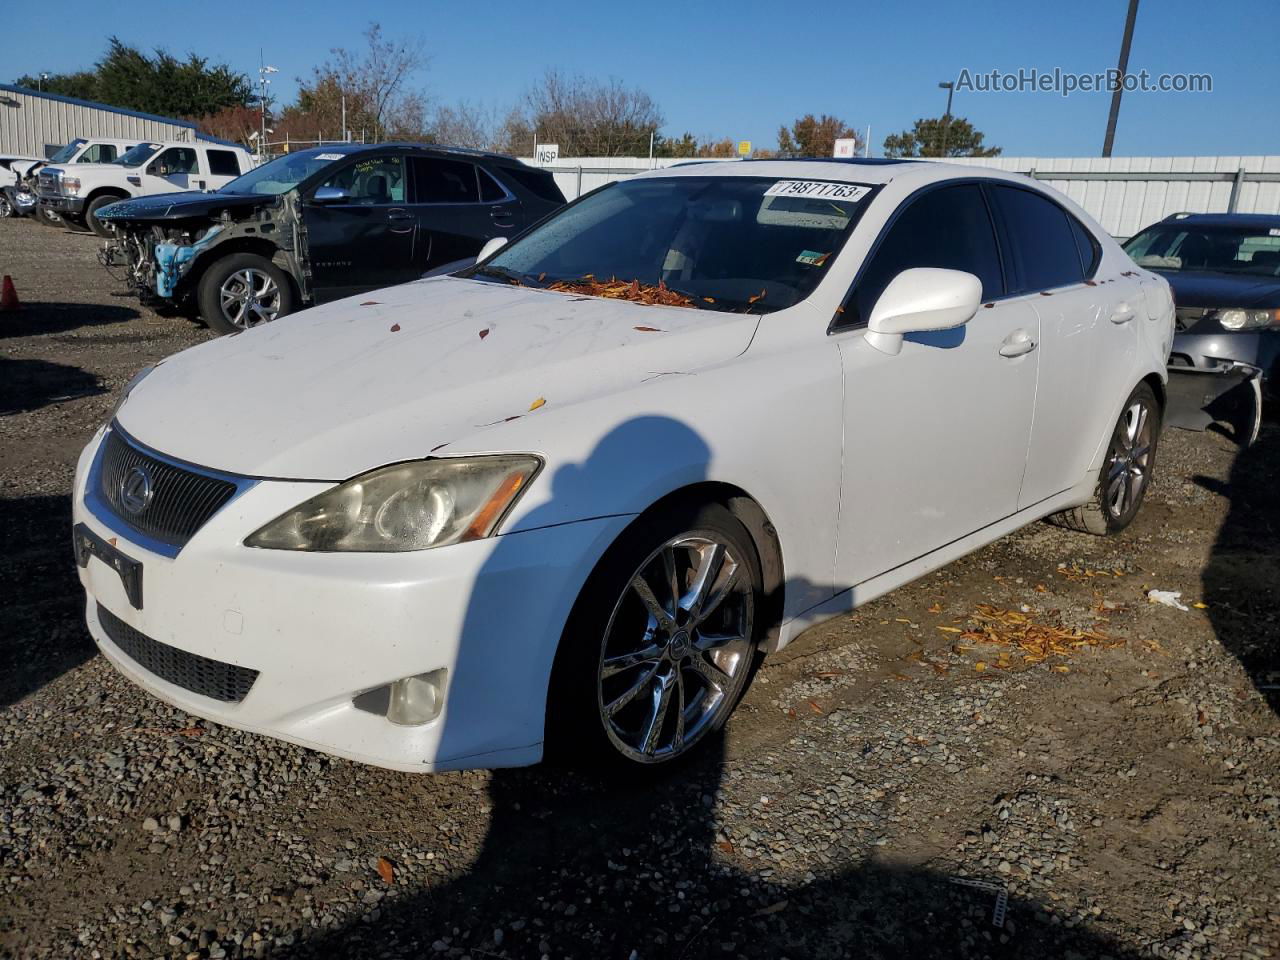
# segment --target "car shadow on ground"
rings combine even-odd
[[[1256,443],[1239,451],[1226,484],[1206,477],[1194,478],[1199,485],[1228,498],[1230,506],[1203,574],[1203,598],[1219,642],[1235,656],[1273,710],[1280,712],[1280,564],[1280,423],[1264,423]]]
[[[0,416],[37,410],[51,403],[100,394],[106,392],[98,377],[82,368],[31,358],[16,359],[0,357]]]
[[[0,315],[0,338],[34,336],[67,331],[87,327],[102,326],[134,320],[141,315],[138,309],[130,306],[37,301],[23,303],[21,309]]]
[[[0,579],[7,597],[0,611],[0,707],[11,705],[95,656],[96,649],[83,627],[83,591],[76,575],[71,548],[71,503],[67,496],[34,496],[12,499],[0,498],[0,528],[8,545],[0,560]]]
[[[994,925],[995,891],[957,884],[946,873],[895,860],[890,848],[873,845],[879,826],[871,824],[862,847],[840,842],[848,826],[829,832],[813,825],[814,854],[787,854],[764,826],[751,838],[736,849],[718,823],[718,796],[733,789],[742,760],[726,760],[724,736],[716,732],[702,744],[700,756],[662,776],[624,779],[556,766],[494,771],[489,786],[489,825],[477,858],[452,880],[383,897],[365,895],[365,914],[335,929],[320,930],[278,954],[296,958],[480,957],[673,958],[789,957],[842,958],[1071,956],[1127,956],[1125,949],[1087,929],[1037,922],[1038,904],[1012,896],[1002,926]],[[637,417],[615,428],[582,463],[560,467],[550,479],[552,503],[535,509],[547,523],[557,519],[557,502],[583,502],[594,485],[614,483],[655,451],[694,474],[712,459],[707,444],[688,427],[666,417]],[[480,575],[473,589],[466,622],[492,620],[496,610],[514,624],[521,621],[504,607],[504,579]],[[460,652],[455,672],[490,669],[504,651],[473,649],[474,643]],[[485,568],[500,574],[508,568],[502,555],[513,536],[501,538]],[[857,777],[859,756],[848,757],[849,776]],[[427,824],[442,812],[425,809],[418,812]],[[779,784],[789,782],[789,771],[779,770]],[[809,584],[787,584],[806,593]]]

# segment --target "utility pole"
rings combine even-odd
[[[267,93],[267,88],[270,83],[268,75],[280,72],[276,67],[265,64],[261,47],[260,49],[260,65],[259,69],[260,95],[260,115],[261,125],[259,145],[259,156],[265,159],[266,139],[267,132],[266,119],[266,113],[268,100]]]
[[[1139,0],[1129,0],[1128,10],[1123,35],[1118,64],[1118,74],[1117,81],[1112,97],[1102,153],[1103,158],[1111,157],[1115,133],[1124,85]]]
[[[954,91],[954,82],[939,82],[938,87],[948,90],[947,97],[947,104],[943,119],[943,127],[940,156],[944,158],[947,156],[947,145],[951,115],[952,103],[952,99]]]

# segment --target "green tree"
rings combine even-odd
[[[862,140],[854,129],[840,118],[824,114],[816,118],[811,112],[796,120],[790,128],[783,126],[779,129],[777,157],[831,157],[834,152],[834,143],[836,139],[854,138],[856,145],[855,153],[861,148]]]
[[[969,121],[962,117],[951,116],[948,121],[946,117],[938,118],[923,118],[916,120],[912,129],[888,136],[883,143],[885,157],[994,157],[1001,153],[1001,147],[983,146],[984,135],[973,127]]]
[[[204,117],[228,107],[246,106],[253,96],[248,77],[225,64],[213,64],[192,52],[182,61],[162,49],[150,56],[112,36],[106,53],[91,70],[52,76],[45,82],[26,75],[18,80],[19,85],[86,99],[124,108],[176,117]]]

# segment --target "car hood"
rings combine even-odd
[[[118,202],[102,209],[98,215],[100,219],[122,222],[181,220],[196,218],[214,218],[226,209],[244,209],[271,204],[277,200],[275,196],[194,191],[189,192],[155,194]]]
[[[1266,277],[1191,271],[1155,271],[1166,278],[1172,286],[1176,305],[1180,307],[1217,307],[1280,308],[1280,279]]]
[[[521,417],[554,419],[554,412],[671,372],[688,373],[742,354],[752,339],[759,317],[684,308],[650,306],[456,278],[437,278],[386,289],[295,314],[247,332],[210,341],[165,360],[136,387],[118,413],[118,422],[132,437],[162,453],[200,465],[250,476],[311,480],[341,480],[383,464],[424,457],[446,445],[486,450],[483,432]],[[536,451],[536,426],[526,449]]]

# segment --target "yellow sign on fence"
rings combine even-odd
[[[750,155],[752,151],[752,143],[748,140],[743,140],[738,142],[737,151],[739,155],[745,157]]]

